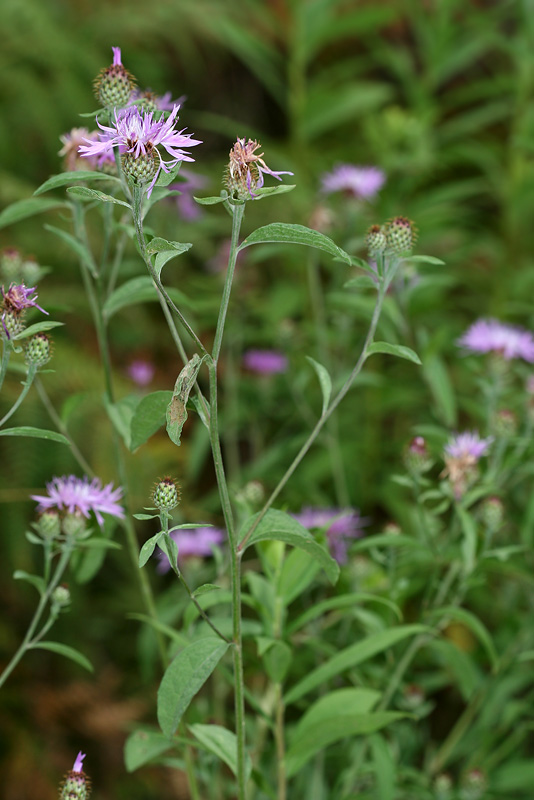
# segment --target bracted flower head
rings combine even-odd
[[[370,199],[376,195],[386,180],[385,173],[376,167],[360,166],[349,164],[341,164],[329,172],[322,175],[321,179],[322,185],[320,190],[324,193],[330,193],[342,191],[357,198]]]
[[[481,319],[474,322],[456,343],[474,353],[496,353],[506,360],[519,358],[534,364],[534,334],[522,328],[505,324],[495,319]]]
[[[60,786],[59,793],[59,800],[88,800],[91,793],[91,782],[89,778],[83,770],[83,761],[86,756],[80,751],[77,756],[72,769],[68,772]]]
[[[86,519],[93,511],[100,527],[104,524],[102,512],[121,519],[125,516],[124,510],[118,502],[122,495],[122,488],[112,489],[112,482],[103,487],[100,480],[96,478],[91,480],[86,476],[82,479],[70,474],[70,476],[55,477],[46,487],[48,494],[44,496],[30,496],[39,503],[37,511],[43,511],[52,507],[72,515],[78,510]]]
[[[386,225],[385,230],[388,250],[393,253],[398,254],[409,252],[412,250],[417,238],[417,232],[416,225],[406,217],[398,216],[389,221]]]
[[[451,438],[445,448],[445,454],[444,458],[446,467],[442,475],[448,477],[453,488],[455,496],[458,499],[463,495],[468,487],[475,482],[478,476],[478,461],[485,454],[493,441],[493,437],[481,438],[476,430],[472,432],[464,432]]]
[[[153,112],[141,111],[135,106],[114,113],[114,122],[112,126],[99,125],[102,131],[99,142],[94,143],[87,139],[88,144],[80,147],[79,151],[83,157],[103,156],[112,152],[114,148],[118,148],[124,172],[132,182],[144,185],[148,184],[147,196],[150,196],[161,170],[168,173],[181,161],[195,161],[192,157],[180,148],[198,145],[202,141],[191,138],[191,134],[185,134],[181,131],[176,131],[174,127],[180,106],[176,105],[165,121],[163,112],[156,121]],[[162,146],[172,158],[166,162],[158,149],[158,145]]]
[[[51,338],[42,332],[40,332],[31,337],[26,347],[25,356],[26,363],[31,366],[42,367],[51,359]]]
[[[202,526],[201,527],[188,529],[175,529],[170,531],[170,535],[178,546],[178,560],[180,565],[183,559],[194,557],[203,558],[213,556],[213,547],[221,545],[225,538],[225,530],[214,527]],[[158,555],[160,560],[157,568],[158,572],[165,573],[171,568],[166,554],[162,550]]]
[[[2,294],[3,298],[2,311],[2,325],[7,338],[11,338],[11,335],[16,335],[22,328],[22,320],[26,309],[33,307],[37,308],[43,313],[48,314],[48,312],[41,308],[37,303],[37,295],[34,295],[35,287],[27,287],[23,284],[11,284],[7,292],[2,285]]]
[[[373,224],[368,230],[366,236],[366,245],[370,255],[375,258],[386,249],[387,243],[387,239],[383,227],[377,224]]]
[[[175,105],[182,106],[187,97],[184,95],[173,101],[170,91],[161,96],[157,94],[150,89],[142,90],[138,89],[134,89],[130,97],[130,104],[134,104],[146,111],[171,111]]]
[[[268,174],[280,181],[283,174],[294,175],[288,171],[272,171],[266,164],[263,158],[263,153],[256,152],[261,146],[256,140],[247,140],[238,138],[231,150],[229,156],[229,163],[226,169],[225,183],[231,198],[242,200],[255,199],[255,191],[263,187],[264,183],[264,174]]]
[[[157,482],[153,491],[153,500],[155,507],[162,511],[169,511],[179,505],[181,495],[179,484],[172,478],[167,476]]]
[[[121,60],[121,49],[118,47],[113,47],[113,61],[112,65],[102,70],[94,82],[94,89],[96,97],[102,106],[109,108],[116,108],[125,107],[129,102],[132,91],[135,86],[135,80],[130,72],[123,67]]]

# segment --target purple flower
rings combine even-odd
[[[367,524],[367,520],[362,517],[357,509],[345,509],[304,507],[300,513],[291,515],[307,529],[317,529],[326,528],[326,534],[329,547],[332,556],[338,563],[343,564],[347,563],[348,539],[358,538],[363,535],[362,527]]]
[[[288,360],[285,355],[277,351],[271,350],[252,349],[245,352],[243,359],[243,363],[246,368],[259,374],[267,375],[286,372],[288,365]]]
[[[73,766],[72,769],[73,772],[82,772],[83,770],[83,760],[85,759],[86,755],[87,754],[84,754],[80,751],[77,756]]]
[[[202,557],[208,557],[213,555],[213,547],[221,544],[225,538],[225,530],[214,527],[199,527],[188,529],[175,529],[170,531],[170,534],[178,546],[178,556],[179,562],[183,559],[193,556]],[[165,552],[158,553],[159,563],[156,570],[161,573],[165,573],[171,568]]]
[[[475,322],[456,343],[475,353],[497,352],[507,360],[515,358],[520,358],[530,363],[534,363],[534,338],[533,334],[522,328],[504,324],[495,319],[480,319]]]
[[[273,171],[268,167],[263,158],[263,153],[257,154],[256,152],[261,146],[256,140],[247,140],[238,138],[230,153],[226,181],[229,190],[232,196],[235,192],[239,199],[246,199],[247,193],[252,199],[256,199],[255,190],[262,188],[264,184],[264,174],[268,174],[280,181],[283,174],[294,175],[288,171]]]
[[[148,385],[153,379],[155,372],[155,367],[151,362],[140,359],[136,359],[130,363],[127,369],[127,374],[137,385],[142,387]]]
[[[100,526],[105,524],[101,512],[109,514],[118,518],[124,518],[125,514],[123,508],[116,502],[122,497],[122,488],[112,489],[112,482],[102,488],[101,480],[95,478],[91,480],[86,476],[82,479],[70,474],[70,476],[55,477],[51,482],[46,485],[48,496],[30,496],[39,503],[38,512],[51,508],[55,508],[73,513],[78,510],[88,519],[90,511],[93,511]]]
[[[104,133],[100,133],[100,142],[95,143],[88,140],[88,145],[79,147],[79,151],[84,158],[108,154],[117,146],[121,154],[131,154],[134,159],[155,157],[160,159],[147,191],[147,196],[150,196],[161,170],[168,173],[181,161],[194,161],[194,159],[181,148],[198,145],[202,141],[193,139],[190,135],[174,129],[179,107],[177,104],[165,121],[163,113],[158,120],[154,120],[153,112],[141,111],[135,106],[114,112],[115,124],[111,128],[97,123]],[[158,144],[162,146],[172,158],[166,162],[157,148]]]
[[[386,179],[383,171],[375,167],[365,167],[348,164],[341,164],[328,173],[324,173],[321,178],[322,185],[320,190],[325,193],[332,193],[338,191],[344,191],[358,198],[370,199],[378,192],[385,182]]]
[[[493,437],[482,439],[476,430],[471,432],[464,432],[451,438],[445,448],[445,453],[455,459],[467,459],[477,461],[481,456],[485,454],[493,440]]]
[[[23,284],[17,285],[12,283],[6,293],[2,285],[3,305],[4,310],[9,310],[15,313],[20,313],[26,309],[32,307],[36,307],[42,312],[48,315],[48,312],[43,309],[36,303],[37,295],[31,296],[37,289],[34,287],[27,287]]]

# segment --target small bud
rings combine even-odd
[[[87,520],[79,509],[77,509],[73,512],[67,513],[63,519],[62,526],[63,533],[67,536],[75,537],[81,534],[86,530]]]
[[[68,772],[59,788],[59,800],[88,800],[91,793],[91,782],[89,778],[83,771],[83,760],[86,756],[80,752],[78,755],[71,771]]]
[[[407,468],[411,473],[421,474],[429,470],[433,463],[429,455],[425,439],[421,436],[416,436],[409,444],[404,453],[404,461]]]
[[[389,521],[384,527],[384,533],[390,535],[401,535],[402,531],[401,527],[395,521]]]
[[[265,490],[260,481],[252,480],[245,485],[243,489],[243,497],[252,505],[258,505],[262,503],[265,497]]]
[[[180,500],[180,492],[179,485],[171,477],[166,477],[156,483],[153,493],[153,502],[157,509],[164,510],[171,510],[179,504]]]
[[[408,219],[402,216],[398,216],[389,221],[386,226],[385,231],[387,243],[387,249],[391,252],[397,254],[406,253],[412,250],[416,240],[416,229],[414,224]]]
[[[61,525],[59,513],[57,509],[52,507],[42,512],[39,517],[37,523],[37,528],[42,537],[49,540],[56,538],[60,533]]]
[[[414,711],[421,707],[425,700],[425,694],[423,690],[419,685],[414,684],[410,684],[404,687],[403,692],[402,704],[405,709],[409,711]]]
[[[487,787],[487,781],[483,772],[477,769],[473,769],[464,777],[460,794],[461,800],[478,800],[483,797]]]
[[[502,502],[497,496],[485,498],[481,506],[481,517],[483,522],[490,530],[495,531],[501,527],[504,515],[504,507]]]
[[[518,426],[517,418],[514,412],[508,409],[501,409],[494,414],[492,421],[492,431],[497,437],[506,439],[515,436],[517,432]]]
[[[365,240],[367,249],[372,258],[381,253],[386,249],[387,243],[386,235],[383,228],[379,224],[374,224],[368,229]]]
[[[436,800],[448,800],[451,798],[452,794],[453,783],[451,777],[446,773],[441,773],[435,777],[433,788]]]
[[[149,183],[153,180],[159,169],[161,160],[157,149],[148,144],[146,147],[146,154],[140,153],[137,158],[134,153],[124,153],[121,157],[121,163],[123,171],[128,180],[136,184],[143,185]]]
[[[31,337],[27,345],[25,355],[25,360],[27,364],[39,367],[44,366],[51,359],[51,339],[45,334],[41,332]]]
[[[52,594],[52,603],[61,608],[66,606],[70,604],[71,600],[70,591],[66,585],[63,584],[56,587]]]
[[[119,47],[113,47],[113,64],[107,68],[103,69],[97,78],[95,79],[94,86],[95,95],[102,106],[109,108],[124,108],[129,102],[131,93],[135,86],[135,80],[129,71],[125,69],[121,62],[121,52]]]
[[[18,312],[11,310],[4,310],[1,316],[1,334],[8,339],[15,337],[25,329],[24,312]]]

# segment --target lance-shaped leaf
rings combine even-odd
[[[321,364],[309,356],[305,356],[314,369],[318,377],[320,383],[323,399],[322,414],[324,414],[329,405],[332,389],[332,382],[329,374],[326,368]]]
[[[368,347],[366,355],[368,357],[375,353],[382,353],[391,355],[411,361],[416,364],[421,365],[421,361],[418,355],[408,347],[400,345],[395,345],[384,342],[374,342]]]
[[[157,290],[151,278],[147,275],[143,275],[129,280],[116,289],[108,298],[104,304],[103,309],[104,315],[108,319],[121,309],[138,303],[158,301],[158,295]],[[189,299],[181,292],[173,287],[170,287],[167,291],[170,297],[176,302],[181,305],[191,306]]]
[[[172,397],[172,392],[163,390],[155,392],[143,397],[135,409],[130,424],[130,448],[132,452],[140,446],[161,427],[165,424],[166,418],[166,409]]]
[[[1,228],[40,213],[59,208],[64,208],[69,206],[69,202],[55,200],[50,198],[29,198],[14,203],[5,208],[0,214],[0,228]]]
[[[100,191],[81,186],[81,187],[76,186],[67,188],[68,194],[88,200],[98,200],[102,202],[109,202],[115,204],[121,205],[131,210],[131,205],[110,195]]]
[[[189,726],[189,730],[204,747],[219,758],[237,775],[237,739],[236,734],[221,726],[217,725],[194,724]],[[246,753],[245,760],[245,770],[247,781],[250,776],[252,765],[250,758]]]
[[[163,732],[168,737],[174,736],[183,714],[194,696],[201,688],[213,671],[230,645],[218,638],[211,637],[201,639],[186,647],[176,656],[167,669],[162,679],[158,693],[158,721]]]
[[[94,669],[91,663],[82,653],[71,647],[58,642],[48,641],[39,641],[39,642],[28,644],[29,649],[44,649],[61,655],[69,659],[74,661],[87,670],[93,673]]]
[[[322,250],[350,264],[352,259],[348,254],[334,243],[332,239],[317,231],[298,224],[273,223],[257,229],[240,244],[239,251],[253,244],[266,243],[270,242],[300,244]]]
[[[130,735],[126,741],[124,751],[125,766],[128,772],[132,772],[147,763],[156,758],[169,749],[172,745],[168,738],[159,732],[147,729],[142,729],[136,731]]]
[[[65,444],[70,445],[69,440],[63,435],[57,432],[28,426],[19,427],[4,429],[0,430],[0,436],[18,436],[36,438],[40,438]]]
[[[187,418],[186,404],[190,393],[196,381],[199,370],[203,359],[196,353],[189,362],[184,366],[176,381],[172,398],[167,408],[166,418],[167,420],[167,432],[171,440],[179,446],[181,443],[180,439],[183,426]]]
[[[52,176],[47,180],[34,192],[34,196],[36,196],[59,187],[67,186],[72,183],[76,183],[81,181],[86,182],[99,181],[103,180],[107,182],[114,182],[120,185],[120,180],[117,178],[108,174],[95,171],[80,170],[76,171],[67,172]]]
[[[170,260],[183,253],[188,251],[192,247],[192,243],[183,243],[174,241],[170,241],[156,236],[147,246],[147,252],[150,254],[156,254],[155,265],[156,272],[159,278],[163,266]]]
[[[63,326],[65,323],[54,321],[50,321],[46,320],[41,322],[33,324],[29,326],[20,333],[12,337],[13,340],[17,340],[31,336],[37,333],[47,331],[59,326]]]
[[[339,575],[339,567],[337,563],[328,553],[324,547],[319,544],[304,526],[292,517],[280,510],[270,509],[263,517],[253,531],[250,537],[246,538],[249,530],[254,526],[258,514],[254,515],[244,522],[240,532],[240,542],[246,541],[245,548],[260,541],[276,540],[281,541],[303,550],[321,565],[331,583],[335,583]]]

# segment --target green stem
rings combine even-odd
[[[23,386],[23,388],[17,400],[12,407],[0,421],[0,426],[2,426],[16,411],[22,403],[29,391],[33,382],[37,369],[36,365],[30,365],[28,369],[27,378]]]
[[[275,683],[275,737],[277,760],[277,783],[278,793],[277,791],[278,800],[287,800],[287,780],[285,758],[285,746],[284,717],[285,707],[283,697],[283,688],[281,683]]]
[[[69,441],[72,453],[79,465],[88,476],[94,477],[94,472],[89,464],[86,460],[69,433],[67,426],[63,422],[57,413],[49,397],[39,376],[37,376],[34,382],[37,392],[45,408],[56,427],[59,432],[66,437]]]
[[[74,540],[69,538],[66,543],[57,566],[55,573],[46,590],[42,596],[22,642],[15,654],[5,668],[0,676],[0,687],[4,684],[7,679],[24,655],[27,650],[32,646],[32,638],[45,608],[54,590],[58,584],[67,566],[75,543]]]
[[[221,303],[219,313],[213,347],[212,358],[215,364],[217,364],[221,348],[225,322],[229,303],[236,262],[238,252],[239,234],[244,212],[245,204],[232,206],[232,230],[231,241],[228,265]]]
[[[257,516],[254,523],[239,544],[239,550],[243,552],[252,534],[260,522],[295,471],[311,447],[324,425],[349,391],[362,368],[367,356],[367,351],[373,340],[380,315],[387,285],[383,282],[379,288],[376,302],[370,326],[361,352],[356,364],[347,380],[335,398],[321,416],[309,436],[280,481]]]
[[[2,354],[2,358],[0,364],[0,388],[1,390],[6,373],[12,350],[11,343],[6,340],[2,335],[2,333],[5,335],[5,332],[1,332],[0,333],[0,338],[2,338],[3,347]],[[0,325],[2,324],[0,321]]]

